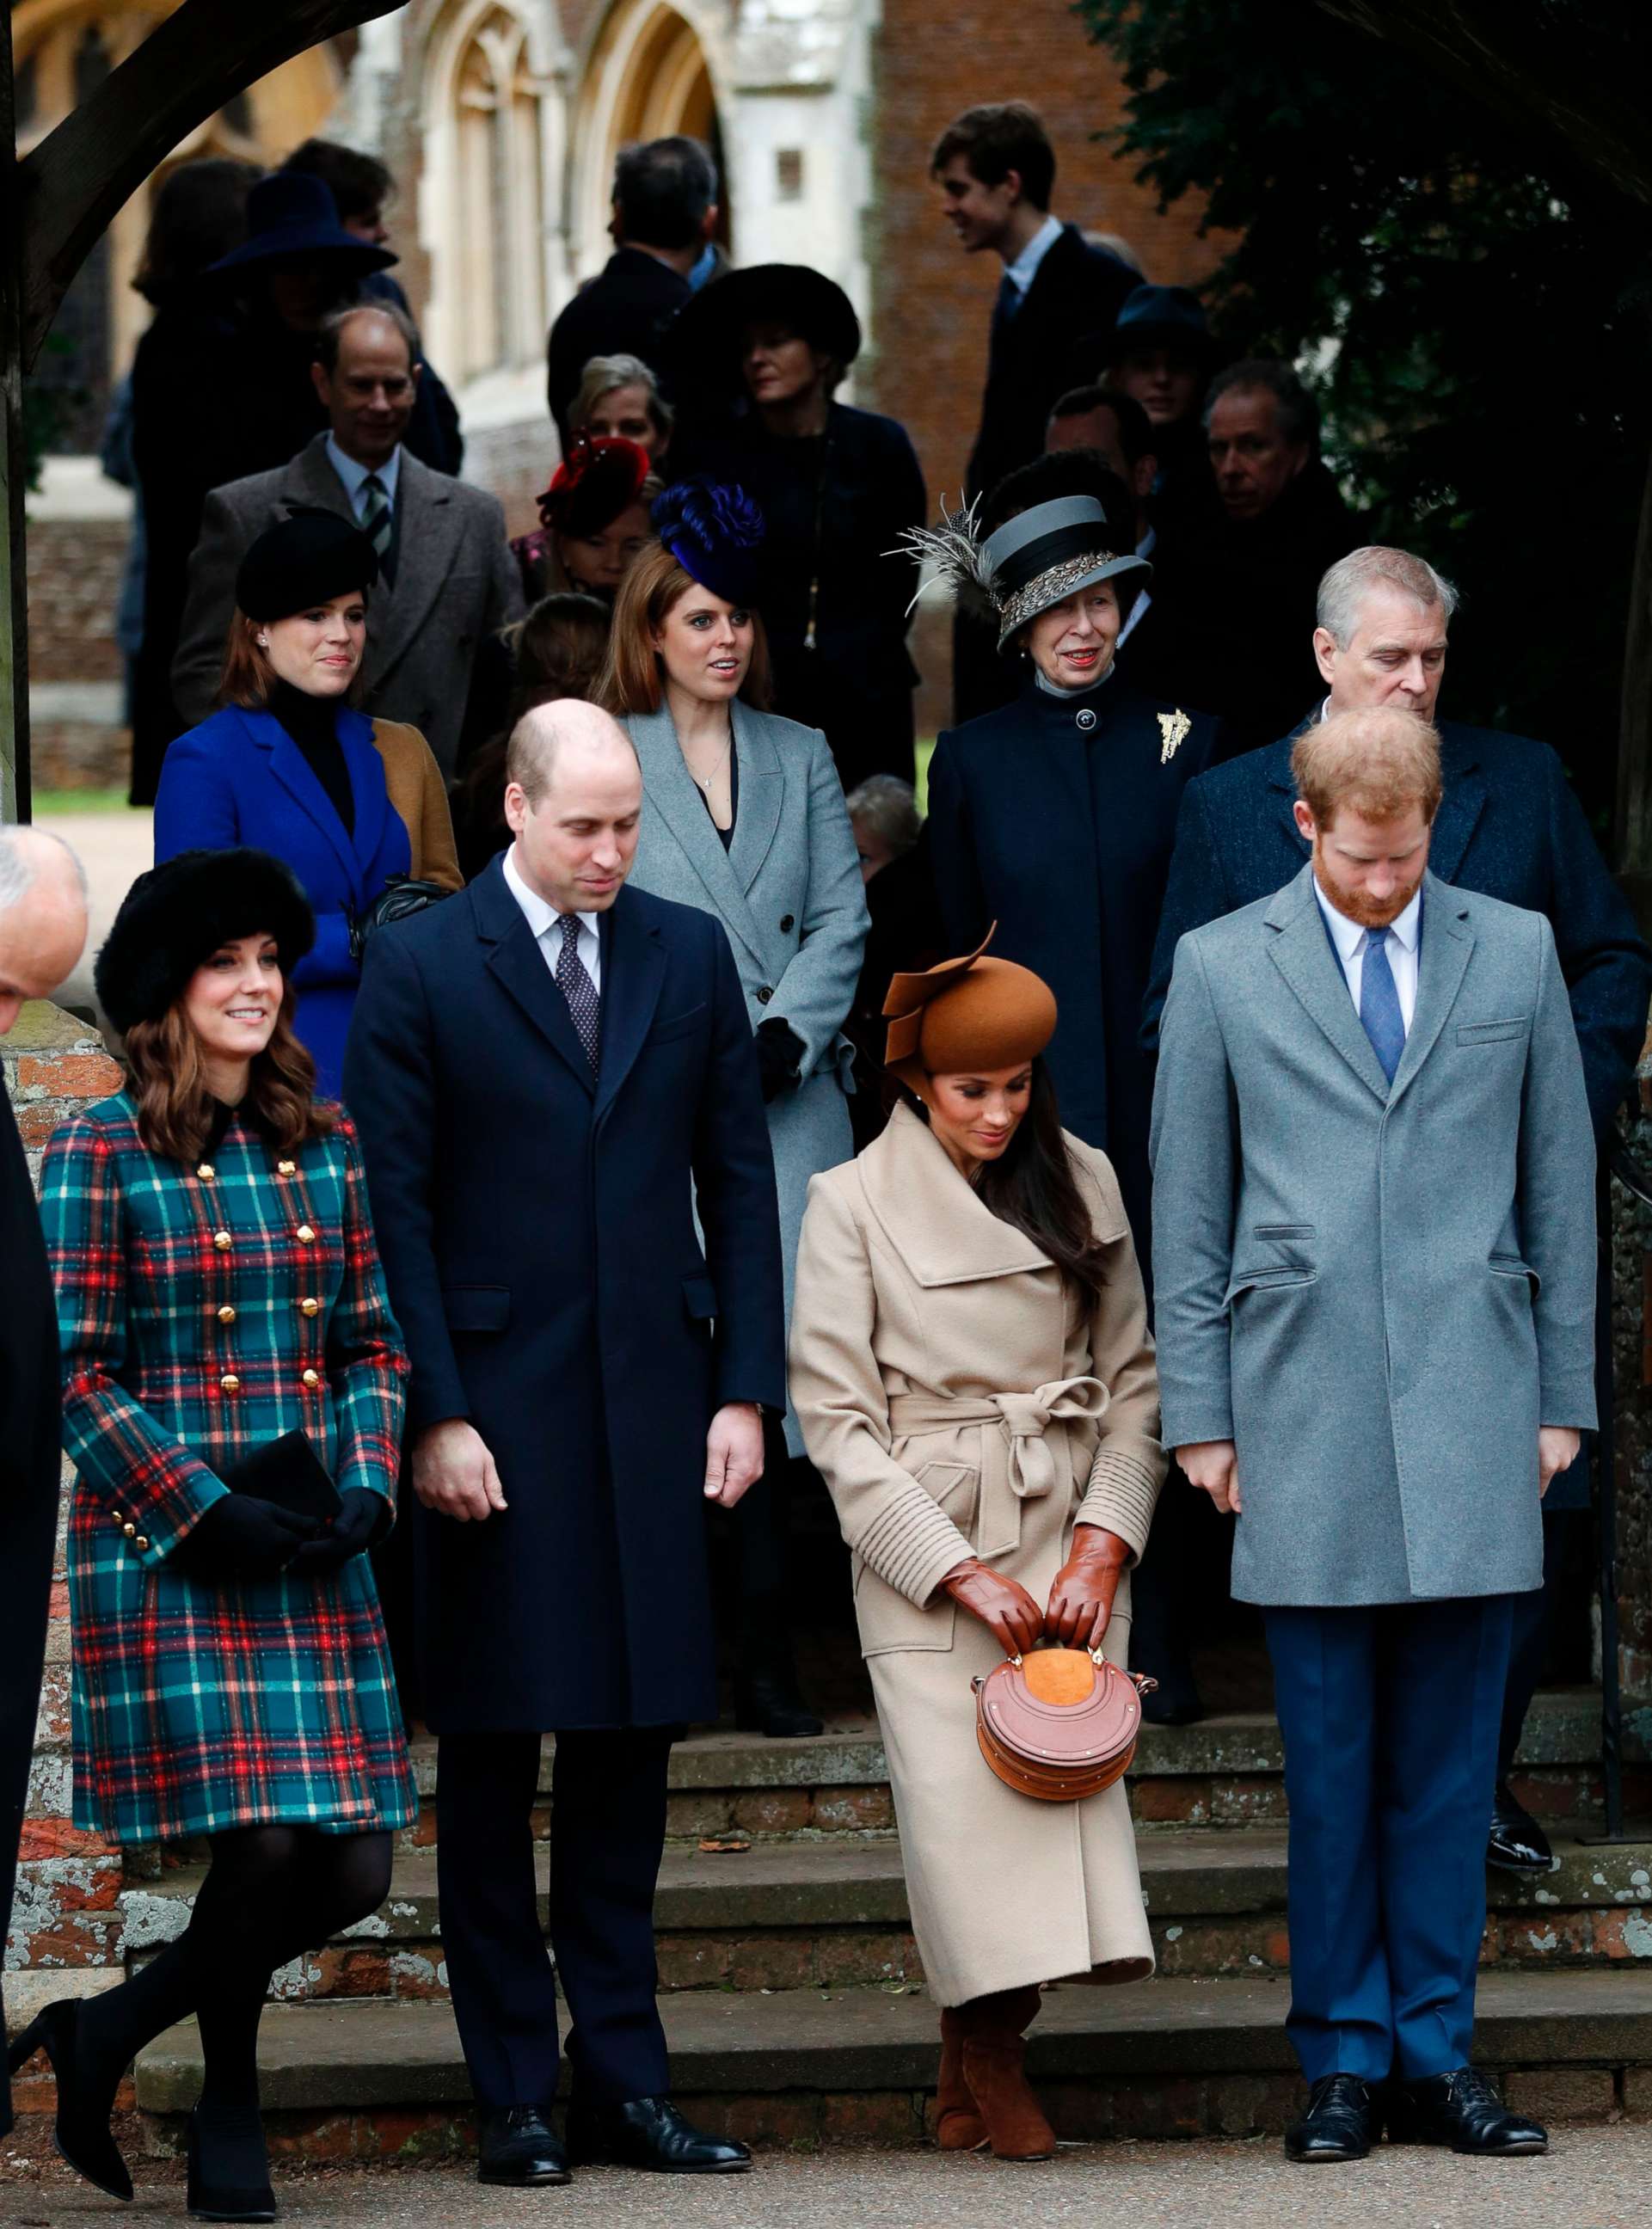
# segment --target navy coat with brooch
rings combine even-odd
[[[929,769],[929,827],[935,883],[952,953],[971,951],[996,921],[993,954],[1035,970],[1055,992],[1059,1018],[1046,1055],[1064,1125],[1112,1159],[1145,1272],[1149,1237],[1147,1148],[1153,1078],[1140,1044],[1141,1016],[1182,791],[1218,755],[1221,726],[1212,717],[1148,697],[1111,673],[1090,690],[1057,695],[1030,681],[1014,703],[940,737]]]
[[[564,999],[496,859],[468,890],[370,943],[345,1063],[345,1094],[360,1129],[389,1289],[411,1357],[409,1428],[468,1417],[494,1455],[508,1508],[465,1525],[412,1505],[418,1629],[427,1718],[439,1732],[670,1725],[716,1716],[717,1690],[703,1516],[706,1428],[718,1406],[736,1400],[784,1405],[783,1308],[776,1191],[750,1025],[728,937],[713,915],[626,888],[602,922],[599,1076],[595,1080]]]

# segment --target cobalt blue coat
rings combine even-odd
[[[316,1061],[318,1096],[338,1096],[345,1039],[361,975],[350,950],[350,920],[380,894],[389,877],[410,871],[411,846],[408,826],[389,801],[383,763],[369,717],[341,706],[336,729],[350,775],[355,829],[348,832],[298,746],[272,713],[228,706],[173,742],[167,751],[155,808],[155,856],[157,864],[189,849],[254,845],[283,859],[299,879],[317,915],[317,942],[292,974],[299,998],[296,1031]]]
[[[428,1721],[440,1732],[668,1725],[716,1716],[715,1651],[703,1518],[706,1430],[717,1408],[735,1401],[784,1405],[784,1321],[776,1190],[750,1023],[728,935],[713,915],[625,888],[602,922],[599,1075],[595,1080],[564,999],[496,859],[467,890],[371,943],[345,1063],[346,1096],[359,1128],[389,1289],[411,1358],[410,1428],[466,1417],[493,1454],[508,1508],[479,1523],[461,1523],[411,1504],[418,1635]]]

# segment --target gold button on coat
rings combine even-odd
[[[137,1530],[136,1526],[128,1521],[123,1527],[125,1536],[130,1538],[135,1538]]]
[[[296,1234],[299,1243],[308,1244],[314,1241],[316,1234],[312,1228],[306,1224],[299,1226]]]
[[[318,1373],[313,1368],[304,1371],[302,1381],[306,1388],[314,1389],[319,1386],[321,1380]]]
[[[227,1230],[220,1230],[215,1234],[214,1243],[218,1250],[229,1250],[233,1243],[231,1234]]]
[[[291,1177],[296,1173],[296,1163],[291,1159],[282,1159],[277,1162],[277,1173],[283,1177]]]
[[[241,1381],[237,1375],[231,1373],[223,1376],[221,1379],[221,1387],[227,1391],[233,1392],[240,1390]]]
[[[136,1550],[140,1552],[147,1551],[150,1545],[148,1538],[143,1536],[138,1536],[133,1544]]]
[[[307,1317],[313,1317],[319,1312],[320,1303],[318,1300],[313,1297],[307,1297],[300,1300],[299,1306],[302,1313]]]
[[[215,1176],[215,1171],[213,1165],[204,1161],[197,1166],[197,1178],[204,1181],[212,1181]]]

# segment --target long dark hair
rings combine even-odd
[[[198,1043],[180,999],[157,1019],[135,1022],[124,1038],[124,1050],[140,1137],[150,1152],[188,1163],[198,1159],[212,1122],[212,1103]],[[292,1030],[297,996],[290,982],[286,985],[275,1030],[265,1050],[252,1058],[248,1089],[243,1108],[278,1152],[291,1153],[311,1140],[331,1134],[337,1108],[314,1099],[315,1065]]]
[[[1056,1095],[1045,1060],[1040,1056],[1032,1062],[1029,1108],[1007,1149],[998,1159],[983,1164],[976,1186],[977,1195],[993,1215],[1023,1233],[1057,1265],[1064,1281],[1092,1299],[1099,1298],[1105,1282],[1105,1249],[1094,1237],[1091,1213],[1080,1190],[1059,1121]]]

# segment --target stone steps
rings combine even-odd
[[[922,2140],[937,2057],[936,2010],[922,1992],[860,1989],[747,1995],[680,1991],[661,1999],[678,2100],[699,2120],[768,2145],[852,2139],[911,2143]],[[1282,2126],[1301,2094],[1283,2027],[1289,1991],[1281,1980],[1158,1980],[1115,1990],[1064,1986],[1046,1992],[1029,2060],[1060,2135],[1077,2136],[1269,2134]],[[313,2157],[425,2156],[468,2142],[469,2095],[451,2014],[446,2005],[372,2002],[273,2007],[263,2020],[260,2054],[264,2104],[276,2147]],[[1599,1969],[1569,1973],[1494,1971],[1482,1978],[1475,2057],[1502,2077],[1511,2098],[1559,2118],[1652,2113],[1652,1972]],[[136,2065],[136,2097],[155,2149],[175,2149],[200,2079],[199,2034],[189,2022],[150,2046]]]
[[[680,1844],[667,1851],[655,1905],[661,1990],[796,1990],[922,1982],[911,1935],[899,1847],[894,1838],[835,1835],[813,1840],[755,1840],[745,1851],[712,1854]],[[1163,1977],[1261,1975],[1288,1969],[1286,1836],[1276,1828],[1147,1829],[1138,1838],[1143,1892]],[[1485,1956],[1488,1964],[1542,1968],[1652,1959],[1652,1839],[1606,1847],[1572,1837],[1557,1843],[1557,1871],[1534,1882],[1492,1874]],[[391,1998],[415,2001],[446,1996],[435,1853],[400,1853],[389,1898],[377,1913],[279,1975],[274,1994],[286,1999]],[[120,1898],[127,1955],[140,1955],[181,1931],[202,1874],[192,1866],[126,1889]],[[546,1917],[548,1852],[540,1866],[541,1917]]]

